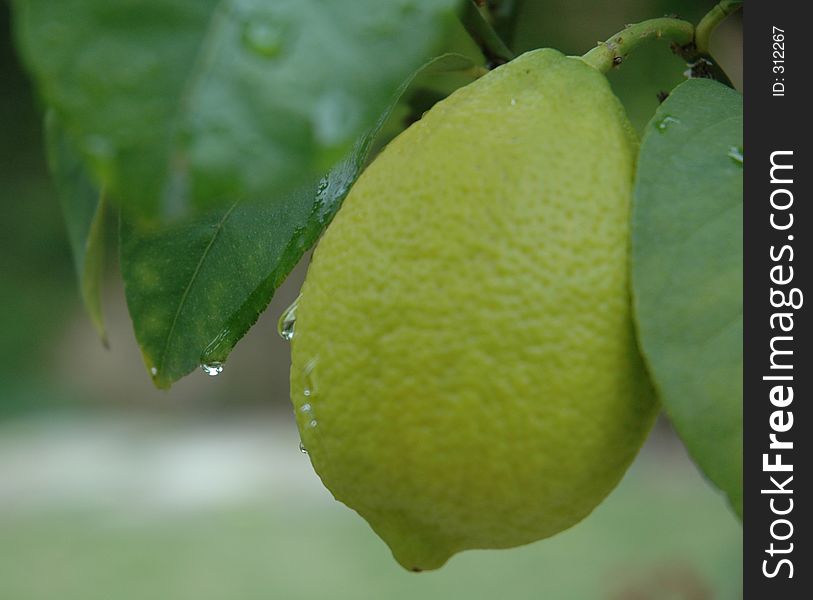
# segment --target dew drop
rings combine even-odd
[[[300,440],[299,447],[300,452],[307,455],[308,454],[308,450],[307,449],[301,441]]]
[[[321,95],[315,103],[312,115],[313,130],[317,141],[324,146],[334,146],[342,143],[356,131],[361,119],[359,108],[354,98],[346,92],[334,89]]]
[[[316,192],[316,207],[315,216],[321,224],[325,224],[335,211],[338,201],[346,195],[349,187],[349,181],[355,178],[355,164],[344,163],[331,170],[327,175],[320,180]],[[350,154],[354,154],[360,150],[361,145],[357,142]]]
[[[303,388],[303,395],[308,398],[315,396],[317,389],[314,371],[316,364],[316,359],[313,359],[308,362],[303,370],[304,383]]]
[[[278,322],[278,333],[282,339],[289,341],[293,339],[295,331],[296,318],[296,314],[299,298],[298,296],[294,301],[282,314]]]
[[[510,102],[511,105],[514,106],[515,106],[517,102],[516,98],[512,98]]]
[[[158,371],[157,367],[154,367],[154,366],[150,368],[150,372],[152,376],[156,376],[158,372]]]
[[[298,409],[306,420],[307,418],[307,427],[312,429],[317,427],[318,424],[314,414],[310,403],[305,403]]]
[[[243,28],[241,39],[246,48],[253,53],[267,59],[277,58],[282,52],[288,36],[288,28],[282,24],[273,22],[265,18],[259,18],[255,16]]]
[[[738,166],[742,166],[744,158],[743,157],[743,147],[731,146],[727,154]]]
[[[662,133],[666,131],[670,125],[675,124],[679,124],[680,120],[671,116],[666,116],[656,123],[656,128]]]
[[[211,377],[218,376],[223,370],[223,362],[213,362],[201,364],[201,370],[207,375]]]

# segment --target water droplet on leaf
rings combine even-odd
[[[660,120],[656,124],[656,128],[662,133],[666,131],[670,125],[675,124],[679,124],[680,120],[671,116],[667,115]]]
[[[320,181],[316,190],[316,202],[314,215],[320,224],[324,225],[334,213],[340,200],[345,196],[360,166],[354,161],[344,161],[335,167],[324,177]],[[350,154],[360,154],[364,145],[364,139],[357,141]]]
[[[201,364],[201,370],[210,377],[214,377],[222,373],[223,369],[223,362],[213,362]]]
[[[289,342],[293,338],[295,333],[296,311],[298,305],[299,297],[297,297],[294,301],[282,314],[278,322],[278,332],[281,338]]]
[[[743,165],[743,147],[732,146],[730,147],[727,155],[738,165],[741,166]]]
[[[307,455],[308,454],[308,450],[307,449],[301,441],[300,440],[299,446],[300,452]]]
[[[255,17],[244,25],[242,36],[242,41],[246,48],[256,55],[269,59],[278,57],[283,50],[288,36],[288,27],[283,24],[273,22],[267,19],[259,18]]]
[[[341,90],[332,90],[323,94],[316,102],[313,112],[312,120],[315,137],[319,143],[325,146],[334,146],[342,144],[355,133],[361,117],[356,101],[352,96]]]

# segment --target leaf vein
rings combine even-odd
[[[162,373],[165,365],[167,353],[172,339],[174,335],[177,323],[185,305],[190,292],[195,283],[203,265],[209,253],[225,224],[240,201],[233,204],[223,216],[217,224],[210,240],[203,252],[187,285],[181,297],[168,332],[157,370]]]

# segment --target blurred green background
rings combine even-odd
[[[276,318],[295,297],[305,271],[301,264],[280,290],[262,319],[234,351],[223,374],[215,379],[195,372],[166,393],[152,388],[133,337],[115,264],[109,264],[105,303],[111,348],[102,349],[80,305],[59,208],[45,166],[40,109],[12,45],[8,4],[2,2],[0,44],[0,186],[3,202],[0,223],[0,600],[179,599],[432,599],[451,598],[665,600],[740,599],[742,529],[719,494],[707,486],[666,424],[661,422],[621,486],[585,522],[554,538],[514,550],[464,552],[438,572],[415,575],[400,570],[385,547],[358,516],[330,498],[302,454],[288,402],[288,347],[276,334]],[[696,22],[714,3],[696,0],[526,1],[518,23],[515,50],[546,46],[579,55],[630,22],[673,13]],[[609,76],[636,126],[642,127],[657,105],[657,91],[670,89],[681,80],[682,65],[663,43],[642,49]],[[735,16],[716,33],[713,53],[737,85],[741,85],[741,22]]]

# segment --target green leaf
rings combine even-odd
[[[82,299],[91,320],[103,343],[107,346],[107,341],[102,309],[101,291],[104,267],[106,204],[104,197],[90,179],[78,153],[66,135],[53,112],[49,112],[46,117],[46,140],[50,170],[54,179],[65,221]]]
[[[105,190],[143,214],[184,215],[189,207],[210,207],[236,199],[259,200],[301,187],[321,175],[349,151],[356,139],[376,121],[400,83],[429,57],[452,17],[459,0],[360,0],[353,2],[326,2],[318,0],[148,0],[111,2],[107,0],[15,0],[15,25],[20,48],[47,104],[53,107]]]
[[[269,203],[238,201],[227,207],[165,227],[148,220],[122,219],[120,231],[121,266],[129,309],[147,367],[157,387],[166,387],[201,364],[222,363],[267,306],[277,288],[330,221],[365,164],[373,140],[409,84],[418,73],[464,70],[473,66],[471,59],[451,52],[431,60],[403,82],[370,132],[360,138],[349,155],[325,176]]]
[[[742,277],[742,189],[742,95],[714,81],[694,79],[679,85],[659,108],[644,132],[635,187],[632,232],[632,277],[634,302],[642,349],[671,420],[693,458],[708,478],[725,492],[737,513],[742,515]]]
[[[278,287],[333,214],[358,166],[352,160],[341,164],[327,179],[304,186],[273,203],[239,201],[226,208],[209,211],[202,216],[166,227],[156,227],[148,222],[138,222],[122,218],[120,230],[120,258],[127,300],[136,335],[148,369],[156,386],[165,388],[203,363],[223,362],[231,349],[257,319]]]

